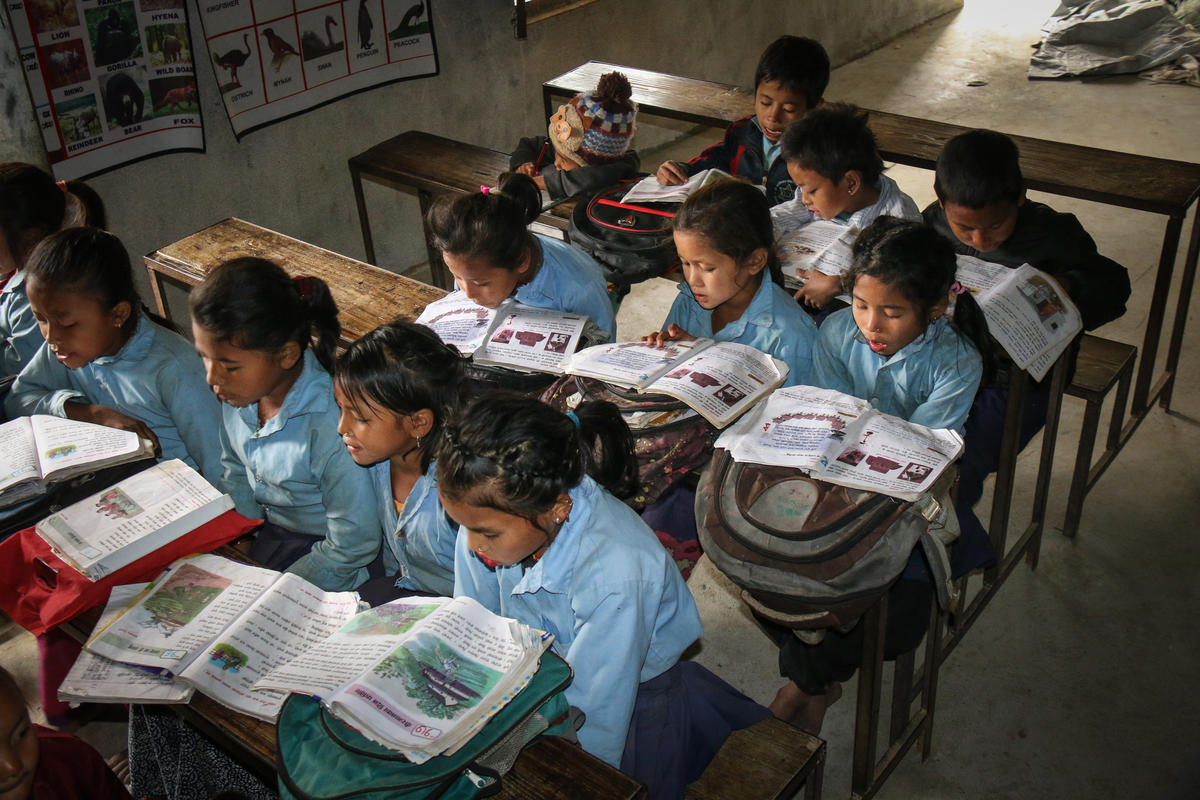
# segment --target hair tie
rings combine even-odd
[[[967,291],[966,287],[963,286],[960,282],[956,280],[952,284],[950,288],[950,292],[956,295],[960,295]]]
[[[574,425],[577,429],[581,429],[581,422],[578,416],[574,410],[570,410],[566,412],[566,416],[572,421]]]
[[[313,295],[313,284],[312,280],[309,276],[299,275],[292,278],[295,284],[301,299],[306,301],[311,299]]]
[[[497,187],[492,187],[485,185],[480,185],[480,192],[486,196],[493,196],[505,197],[506,195]]]
[[[70,194],[69,189],[66,180],[57,180],[56,184],[61,191],[65,194]]]

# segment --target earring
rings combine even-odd
[[[555,524],[561,525],[562,521],[561,517],[555,517]]]
[[[423,436],[416,436],[416,448],[419,450],[423,448]]]

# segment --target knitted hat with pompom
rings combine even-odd
[[[636,104],[631,101],[632,90],[627,77],[618,71],[602,75],[593,93],[577,95],[559,108],[549,121],[548,129],[550,141],[559,154],[581,166],[604,164],[619,160],[627,151],[635,130]]]

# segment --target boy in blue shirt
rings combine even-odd
[[[760,58],[754,78],[756,114],[730,123],[722,141],[709,147],[688,162],[666,161],[659,167],[656,176],[661,185],[678,185],[702,170],[716,168],[764,187],[770,205],[794,199],[796,187],[780,154],[780,141],[785,128],[820,103],[830,76],[830,59],[821,44],[813,39],[784,35],[770,44]]]
[[[1014,268],[1026,263],[1054,277],[1077,306],[1085,329],[1093,329],[1123,315],[1131,286],[1125,267],[1099,254],[1095,242],[1073,215],[1057,212],[1044,204],[1027,200],[1016,144],[1007,135],[989,130],[974,130],[952,138],[944,147],[937,160],[934,189],[938,200],[923,211],[925,221],[954,243],[956,252]],[[966,449],[961,460],[957,509],[963,535],[952,551],[952,566],[956,575],[986,565],[994,559],[987,536],[971,508],[981,497],[984,478],[997,469],[1007,401],[1005,382],[980,388],[966,424]],[[1049,398],[1046,388],[1034,385],[1028,395],[1019,441],[1022,448],[1044,426]]]

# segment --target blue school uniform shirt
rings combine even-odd
[[[712,330],[712,311],[703,308],[696,300],[686,282],[679,285],[679,292],[662,326],[665,331],[673,322],[693,336],[714,339],[719,342],[735,342],[751,346],[787,363],[789,370],[784,386],[809,384],[813,349],[817,336],[817,329],[812,319],[786,290],[776,284],[764,272],[761,284],[741,317],[729,323],[714,334]]]
[[[640,517],[588,477],[568,492],[573,502],[569,518],[541,559],[527,569],[519,565],[488,569],[469,548],[467,532],[459,530],[455,564],[455,596],[471,596],[492,611],[554,634],[553,649],[571,665],[575,678],[566,691],[566,700],[586,713],[586,722],[577,734],[583,748],[615,767],[620,762],[639,684],[663,674],[703,632],[695,603],[675,564]]]
[[[221,475],[220,404],[207,383],[202,362],[189,341],[138,313],[135,331],[116,355],[101,357],[75,370],[61,364],[45,342],[14,382],[4,408],[10,417],[44,413],[65,418],[64,405],[71,400],[106,406],[145,423],[157,435],[164,460],[178,458],[199,471],[210,483],[217,483]]]
[[[367,580],[366,567],[378,554],[381,539],[370,476],[350,456],[337,430],[340,413],[334,399],[332,381],[311,350],[305,350],[302,370],[276,415],[259,427],[257,402],[241,408],[223,405],[222,466],[221,489],[231,495],[240,514],[264,519],[291,531],[324,538],[287,569],[326,590],[350,590]]]
[[[0,377],[16,375],[31,361],[44,341],[30,306],[26,291],[24,270],[16,270],[8,279],[0,293],[0,370]]]
[[[873,352],[855,323],[851,308],[846,308],[831,314],[821,326],[813,356],[813,384],[868,400],[873,408],[927,427],[952,429],[961,434],[982,375],[982,362],[974,345],[953,327],[945,316],[933,321],[922,335],[890,357]]]
[[[378,517],[383,536],[383,563],[387,576],[395,576],[395,587],[432,592],[442,596],[451,596],[454,588],[454,563],[457,526],[451,523],[441,505],[438,495],[434,462],[415,482],[406,499],[402,511],[397,513],[393,499],[389,461],[383,461],[368,468],[376,495]]]
[[[543,254],[542,265],[534,279],[516,290],[515,296],[518,302],[531,306],[587,315],[599,328],[607,332],[610,340],[615,337],[616,323],[612,304],[607,295],[607,286],[602,269],[593,258],[577,248],[558,240],[535,233]]]

